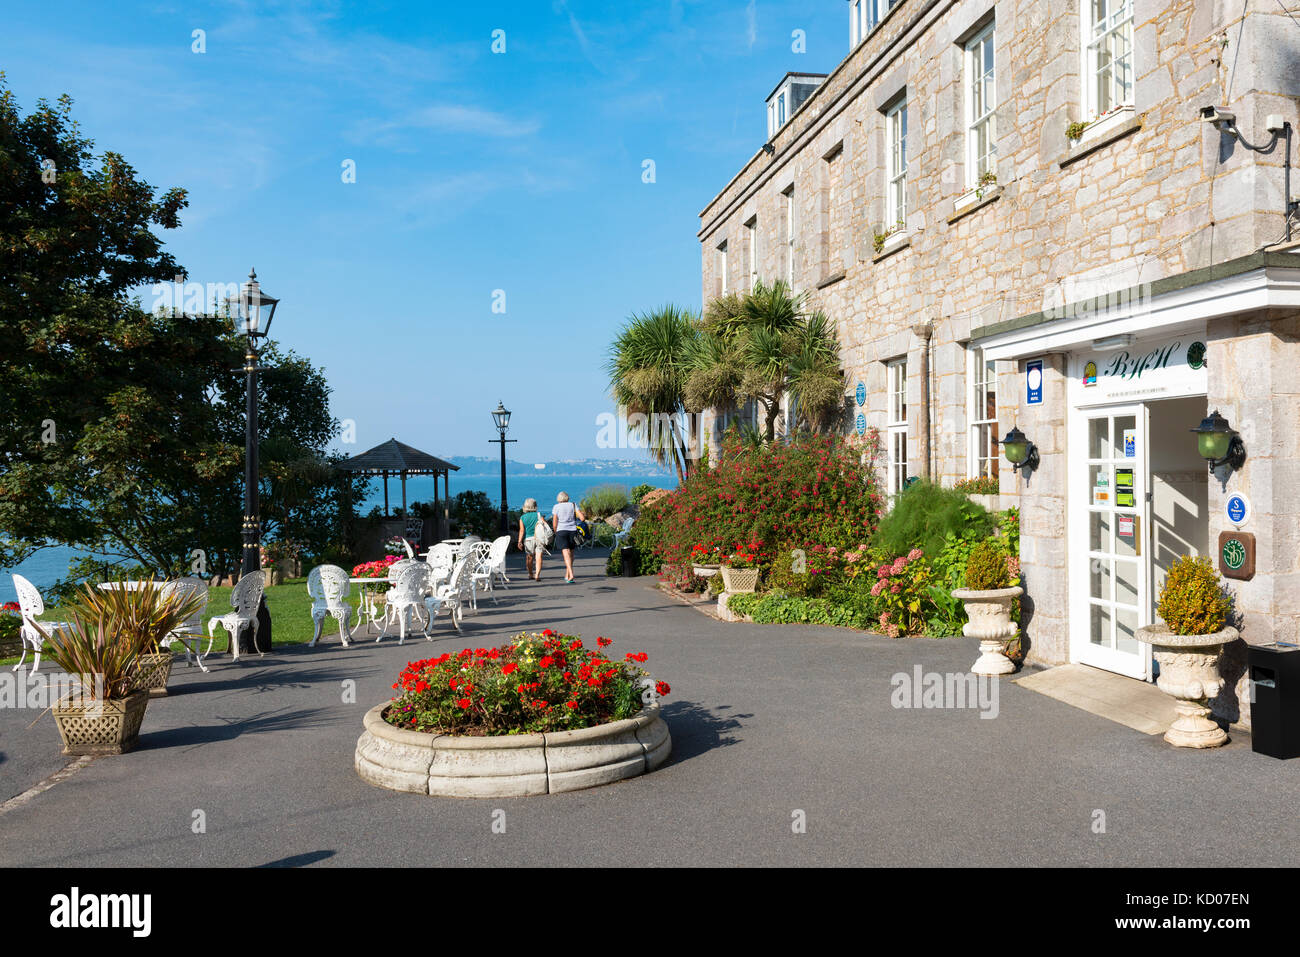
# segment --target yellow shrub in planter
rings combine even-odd
[[[1183,556],[1174,562],[1168,571],[1157,605],[1157,613],[1174,635],[1206,635],[1216,633],[1223,629],[1231,608],[1231,600],[1223,591],[1220,579],[1208,557]]]

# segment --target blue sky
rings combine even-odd
[[[787,69],[829,73],[848,51],[847,9],[841,0],[814,3],[687,0],[633,4],[565,0],[509,3],[67,3],[6,4],[0,65],[25,112],[41,97],[73,96],[75,116],[98,149],[120,151],[153,187],[189,190],[182,228],[164,235],[193,282],[239,282],[254,264],[265,289],[282,300],[275,322],[276,337],[327,370],[335,416],[357,422],[356,453],[392,436],[441,455],[492,455],[490,410],[502,399],[513,412],[511,457],[529,461],[644,454],[596,448],[596,416],[611,410],[603,364],[607,346],[627,316],[670,301],[700,307],[699,212],[764,141],[764,97]],[[791,32],[806,31],[807,53],[792,53]],[[645,159],[654,160],[655,183],[641,181]],[[492,312],[495,290],[505,293],[505,314]],[[355,162],[355,183],[343,183],[344,161]],[[496,29],[504,31],[505,53],[491,51]],[[206,52],[194,53],[194,31],[202,29]]]

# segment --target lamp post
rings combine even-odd
[[[231,316],[237,334],[245,336],[247,341],[243,371],[246,377],[246,431],[245,504],[242,525],[243,551],[240,577],[252,573],[260,573],[260,528],[258,412],[257,377],[260,368],[257,363],[257,340],[267,336],[279,300],[266,294],[261,290],[254,270],[250,270],[248,281],[241,285],[238,299],[226,298],[227,313]],[[257,648],[251,650],[267,651],[271,650],[271,621],[264,597],[258,611]],[[247,650],[241,643],[241,653]]]
[[[489,442],[500,444],[501,492],[501,515],[500,534],[509,535],[508,521],[506,470],[506,455],[505,444],[518,440],[509,440],[505,438],[511,415],[500,400],[496,409],[491,412],[494,423],[499,432],[499,438]]]

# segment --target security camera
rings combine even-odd
[[[1200,116],[1202,121],[1212,123],[1222,129],[1229,127],[1235,124],[1235,114],[1214,106],[1205,106],[1200,109]]]

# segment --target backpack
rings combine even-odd
[[[554,532],[539,513],[533,537],[544,548],[550,546],[554,539]]]

